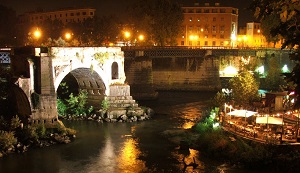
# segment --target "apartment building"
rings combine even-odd
[[[183,11],[184,17],[183,25],[181,29],[181,35],[177,42],[179,46],[197,46],[212,47],[210,46],[219,47],[236,47],[237,45],[238,17],[238,9],[231,7],[223,7],[218,3],[211,4],[207,3],[200,5],[200,3],[195,3],[194,6],[188,7],[182,7]]]
[[[66,24],[70,22],[81,22],[89,18],[93,18],[95,14],[96,9],[94,8],[80,8],[78,9],[66,9],[54,11],[44,12],[29,12],[19,16],[19,21],[21,24],[24,23],[28,23],[32,25],[36,25],[40,24],[44,21],[48,19],[53,20],[58,20],[62,22],[64,24]]]

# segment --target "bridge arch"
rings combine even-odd
[[[103,84],[102,88],[105,88],[105,95],[108,96],[110,95],[110,85],[115,83],[119,83],[124,84],[125,80],[124,63],[124,54],[119,47],[108,47],[110,48],[102,47],[72,47],[68,48],[52,47],[51,50],[52,62],[52,66],[54,75],[54,87],[56,91],[64,77],[71,72],[76,69],[89,69],[92,74],[98,74],[99,77],[93,76],[98,79],[99,79],[98,84]]]

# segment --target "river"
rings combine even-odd
[[[133,123],[100,123],[89,121],[64,121],[65,126],[78,130],[77,137],[74,142],[67,144],[57,145],[44,148],[38,148],[32,149],[22,154],[13,154],[0,159],[0,173],[143,173],[151,172],[164,173],[174,173],[183,172],[183,157],[186,163],[192,162],[194,157],[199,166],[195,169],[188,167],[184,172],[223,172],[242,172],[235,170],[229,170],[221,163],[215,162],[211,159],[200,157],[199,151],[193,150],[189,152],[183,152],[159,134],[166,130],[175,129],[190,128],[201,116],[203,109],[206,105],[206,101],[210,99],[214,93],[206,92],[159,92],[159,99],[152,101],[138,101],[139,105],[154,108],[155,114],[151,120]],[[244,173],[249,171],[241,171]]]

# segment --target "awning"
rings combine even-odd
[[[273,124],[282,125],[283,121],[283,119],[281,118],[273,117],[267,116],[269,117],[256,117],[256,123],[261,124]]]
[[[226,114],[229,115],[240,117],[249,117],[253,115],[257,114],[257,112],[245,110],[236,110],[232,111]]]

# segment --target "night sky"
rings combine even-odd
[[[15,10],[18,15],[30,11],[34,11],[38,9],[42,9],[46,11],[56,10],[61,8],[76,7],[74,8],[87,7],[91,7],[96,8],[96,15],[101,16],[106,15],[104,16],[115,15],[121,17],[126,17],[126,9],[129,5],[133,4],[135,0],[0,0],[0,4],[11,8]],[[194,2],[198,2],[201,4],[208,2],[212,3],[214,2],[218,2],[222,5],[235,7],[239,9],[240,26],[244,24],[249,21],[253,21],[252,14],[250,11],[244,10],[248,7],[252,0],[194,0],[173,0],[183,4],[193,4]]]

